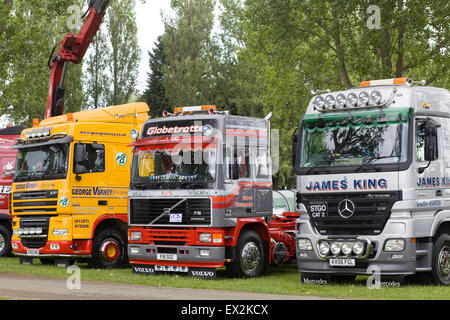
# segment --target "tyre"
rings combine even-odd
[[[5,226],[1,225],[0,226],[0,257],[10,256],[12,250],[11,245],[11,232]]]
[[[92,257],[89,263],[90,267],[101,269],[106,269],[119,268],[125,265],[127,258],[127,251],[126,242],[123,237],[120,231],[113,229],[106,229],[99,232],[94,238],[92,250]]]
[[[258,233],[248,230],[242,233],[235,248],[235,259],[231,263],[227,265],[227,270],[231,276],[238,277],[246,277],[250,278],[262,276],[264,270],[266,255],[264,251],[263,243]]]
[[[441,234],[436,240],[433,245],[432,262],[432,269],[431,273],[432,279],[435,284],[448,286],[450,283],[450,236],[447,234]]]

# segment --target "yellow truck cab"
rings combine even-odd
[[[54,263],[58,265],[68,265],[77,260],[86,260],[94,268],[112,268],[119,267],[128,262],[127,251],[127,198],[130,176],[131,150],[128,146],[138,134],[147,118],[149,109],[146,103],[133,103],[124,105],[84,111],[50,118],[34,124],[32,128],[24,130],[15,147],[18,151],[15,175],[12,187],[11,212],[13,216],[13,228],[12,247],[15,254],[21,257],[21,263],[32,263],[34,258],[39,258],[42,263]]]

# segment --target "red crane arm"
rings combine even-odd
[[[64,83],[67,67],[69,62],[76,64],[81,63],[86,52],[101,24],[110,0],[91,0],[89,6],[89,13],[78,35],[72,33],[68,33],[61,42],[57,55],[51,58],[51,71],[50,75],[48,97],[47,101],[45,118],[56,116],[64,114],[64,94],[65,90]]]

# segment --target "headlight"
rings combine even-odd
[[[130,247],[130,252],[133,254],[139,254],[140,252],[140,248],[138,247]]]
[[[349,256],[352,252],[352,243],[343,243],[342,247],[341,248],[343,254],[347,256]]]
[[[371,100],[377,105],[380,104],[382,96],[380,92],[376,90],[374,91],[372,91],[370,95]]]
[[[200,233],[199,236],[199,242],[207,243],[211,243],[211,240],[212,238],[210,233]]]
[[[358,98],[355,93],[349,93],[347,97],[347,100],[351,107],[352,106],[356,106],[358,101]]]
[[[338,94],[336,100],[336,107],[341,108],[343,108],[345,106],[346,102],[346,98],[344,94]]]
[[[299,239],[297,240],[298,248],[299,250],[306,251],[311,251],[313,248],[310,240],[308,239]]]
[[[364,244],[361,242],[357,242],[353,244],[353,252],[357,255],[361,255],[363,253],[364,249]]]
[[[202,249],[199,251],[200,255],[200,256],[204,257],[208,257],[210,253],[210,250],[208,249]]]
[[[332,95],[327,95],[325,99],[325,102],[326,106],[328,109],[332,109],[335,105],[336,102],[334,96]]]
[[[342,243],[338,242],[334,242],[331,244],[331,248],[330,248],[333,255],[339,255],[341,251]]]
[[[53,235],[57,236],[61,236],[68,235],[68,229],[54,229],[52,233]]]
[[[370,99],[369,95],[366,91],[362,91],[359,95],[359,99],[362,105],[367,105]]]
[[[395,252],[403,251],[405,247],[405,240],[403,239],[392,239],[387,241],[386,241],[384,249],[384,251]]]
[[[319,245],[319,250],[321,254],[321,255],[325,256],[329,254],[330,250],[330,246],[328,242],[324,241],[322,241]]]
[[[141,232],[139,231],[132,231],[130,234],[130,240],[133,241],[141,241]]]
[[[317,109],[322,110],[325,104],[325,101],[323,97],[321,96],[317,96],[315,100],[314,104]]]

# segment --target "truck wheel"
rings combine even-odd
[[[255,231],[247,230],[239,238],[236,248],[235,247],[236,253],[235,258],[232,263],[227,266],[228,271],[232,276],[243,277],[260,277],[264,271],[265,258],[263,243],[259,235]]]
[[[102,269],[107,269],[118,268],[122,267],[125,263],[127,258],[126,249],[126,243],[123,238],[121,234],[118,230],[112,229],[105,229],[97,234],[94,238],[92,250],[92,257],[89,264],[92,267]]]
[[[9,230],[4,226],[0,224],[0,257],[9,256],[11,253],[12,248],[11,247],[11,234]]]
[[[450,236],[446,234],[443,234],[438,237],[433,246],[432,263],[432,268],[431,275],[434,282],[439,285],[450,285]]]

